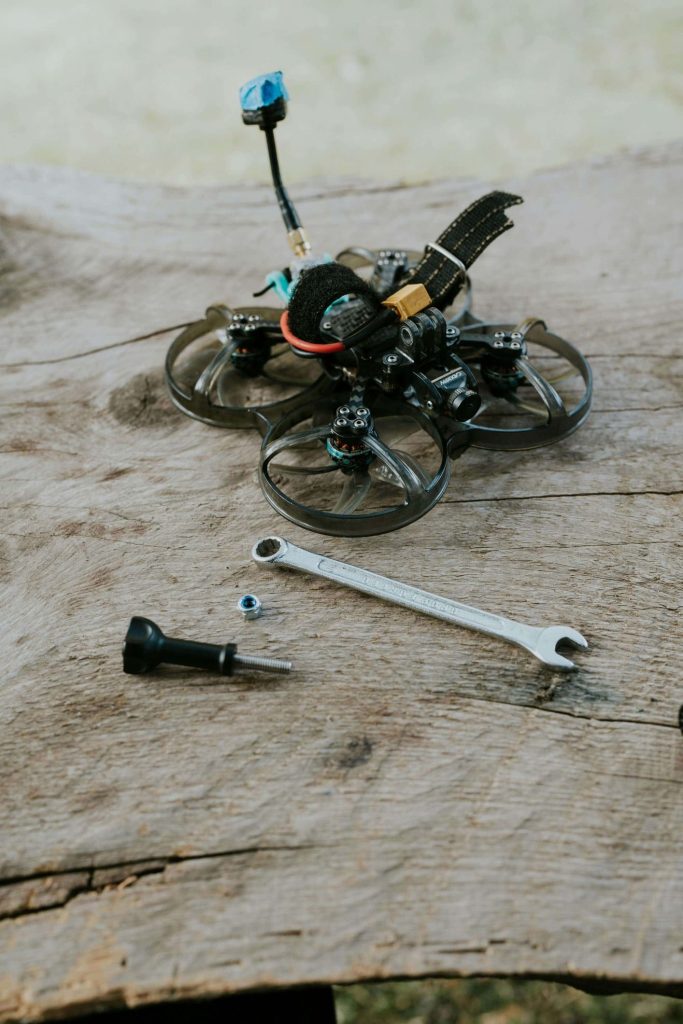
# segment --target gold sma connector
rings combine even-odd
[[[305,230],[302,226],[288,232],[288,241],[291,248],[297,258],[304,258],[310,253],[311,247]]]

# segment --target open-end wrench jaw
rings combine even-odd
[[[539,630],[535,645],[528,648],[539,660],[549,667],[569,671],[578,669],[576,664],[569,659],[558,653],[557,648],[560,643],[576,649],[587,649],[589,645],[587,641],[580,632],[570,627],[554,625]]]

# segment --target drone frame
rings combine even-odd
[[[512,227],[505,209],[522,201],[519,196],[497,191],[480,197],[463,211],[424,252],[351,246],[341,251],[335,260],[314,258],[302,222],[282,182],[274,135],[276,126],[286,115],[288,97],[280,71],[251,80],[241,91],[242,119],[265,133],[274,188],[294,258],[289,268],[269,274],[262,293],[274,287],[287,308],[215,305],[174,339],[166,357],[165,374],[172,401],[181,411],[204,423],[230,428],[256,428],[262,436],[258,476],[266,499],[281,515],[304,528],[333,535],[364,536],[395,530],[419,519],[441,499],[450,481],[451,462],[470,447],[517,452],[549,444],[568,436],[586,420],[592,400],[592,372],[586,358],[569,342],[548,330],[543,320],[531,317],[516,325],[479,320],[472,314],[471,264],[498,235]],[[565,361],[584,383],[581,397],[569,409],[555,386],[529,361],[528,341]],[[331,510],[297,500],[281,483],[286,475],[341,480],[341,492]],[[434,444],[437,464],[426,470],[411,454],[393,446],[385,424],[399,416]],[[480,391],[487,390],[507,407],[533,413],[540,420],[529,426],[492,426],[481,422]],[[239,378],[287,385],[295,392],[263,402],[223,400]],[[313,361],[320,373],[308,382],[269,375],[267,363],[289,351],[298,359]],[[402,502],[360,511],[375,479],[403,490]],[[182,380],[182,358],[205,337],[214,343],[185,362],[184,373],[194,380]],[[303,452],[309,466],[277,462],[283,452]],[[519,387],[530,387],[537,398],[533,407],[516,395]],[[447,319],[444,314],[458,297],[461,307]],[[355,273],[371,267],[369,282]],[[318,454],[328,460],[321,466],[311,464]]]

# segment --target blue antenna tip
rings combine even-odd
[[[270,73],[259,75],[250,80],[241,87],[239,91],[240,104],[243,111],[255,111],[271,105],[280,100],[289,100],[289,95],[285,85],[282,71],[275,71]]]

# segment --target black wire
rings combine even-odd
[[[273,288],[274,288],[274,282],[269,282],[265,287],[260,290],[253,293],[252,294],[253,297],[260,297]]]
[[[274,134],[274,127],[267,126],[263,128],[265,133],[274,188],[282,216],[287,230],[292,231],[302,226],[295,207],[288,194],[282,181]]]

